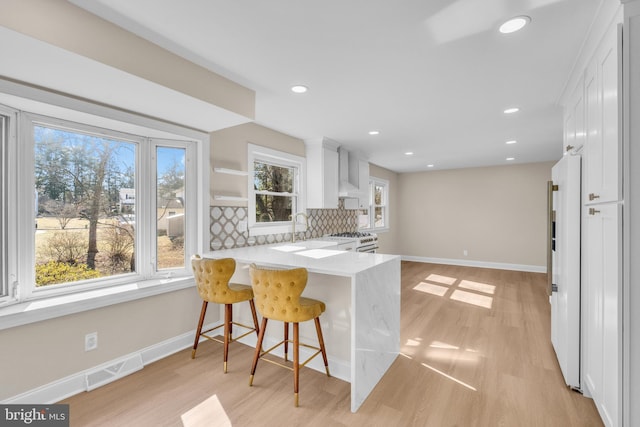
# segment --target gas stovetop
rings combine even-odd
[[[328,238],[332,240],[343,241],[356,241],[359,247],[367,244],[371,245],[377,243],[377,235],[373,233],[356,231],[357,232],[346,232],[336,233],[325,236],[325,238]]]
[[[336,233],[329,235],[332,237],[345,237],[354,238],[371,237],[375,237],[375,235],[371,233],[367,232],[361,232],[357,231],[355,232],[346,232]]]

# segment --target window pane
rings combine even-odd
[[[36,220],[35,237],[36,285],[41,286],[73,282],[100,277],[112,276],[135,271],[134,251],[135,241],[135,199],[125,218],[120,198],[122,189],[135,189],[135,159],[136,147],[134,143],[101,137],[70,130],[64,130],[39,125],[34,127]]]
[[[172,147],[157,147],[157,215],[156,219],[157,227],[157,269],[184,267],[185,259],[184,245],[185,227],[185,149]]]
[[[282,192],[293,193],[294,191],[294,184],[295,168],[272,165],[255,160],[254,165],[255,176],[254,174],[254,189],[260,191]]]
[[[358,224],[360,229],[369,229],[370,227],[369,212],[368,210],[361,210],[359,211],[358,220]]]
[[[375,185],[374,192],[374,204],[377,205],[382,205],[384,199],[383,197],[384,191],[384,187],[379,185]]]
[[[0,297],[6,296],[8,292],[8,284],[6,268],[7,264],[5,245],[7,245],[6,226],[7,205],[5,184],[7,181],[6,176],[7,170],[6,157],[6,153],[8,141],[8,118],[5,116],[0,116],[0,282]]]
[[[270,164],[263,161],[254,161],[254,188],[256,192],[255,199],[256,223],[260,223],[290,221],[293,212],[295,208],[295,197],[288,195],[259,194],[258,192],[283,193],[291,194],[296,192],[294,185],[294,180],[297,168]]]
[[[288,196],[276,196],[272,195],[256,194],[256,222],[263,222],[290,221],[292,213],[292,197]]]
[[[383,207],[377,207],[375,208],[374,219],[374,227],[376,228],[380,228],[385,226],[384,209]]]

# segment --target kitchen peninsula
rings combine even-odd
[[[335,242],[313,240],[294,244],[265,245],[208,252],[201,255],[207,258],[234,258],[238,265],[231,281],[250,285],[248,266],[252,263],[265,267],[280,268],[306,268],[310,274],[303,296],[324,301],[327,308],[320,318],[332,376],[348,381],[351,385],[351,411],[355,412],[363,402],[399,354],[400,344],[400,256],[392,255],[354,252],[335,250]],[[316,343],[317,339],[313,325],[300,324],[300,342]],[[247,324],[252,323],[248,307],[234,307],[234,320]],[[282,328],[267,329],[265,349],[282,339]],[[322,361],[315,358],[307,366],[324,373]],[[252,333],[240,341],[255,347],[256,337]],[[301,359],[307,355],[301,347]]]

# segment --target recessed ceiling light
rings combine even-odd
[[[513,107],[504,110],[504,114],[511,114],[515,113],[519,111],[519,108],[515,107]]]
[[[509,157],[505,159],[508,161],[512,161],[516,159],[513,157]]]
[[[427,167],[430,168],[434,167],[434,165],[432,164],[428,164]]]
[[[291,89],[294,93],[304,93],[308,91],[308,89],[306,86],[302,85],[294,85],[296,86],[292,86]]]
[[[521,29],[528,24],[531,20],[531,18],[527,16],[518,16],[509,20],[504,23],[499,27],[499,31],[504,34],[512,33],[517,31]]]
[[[379,135],[380,132],[376,130],[373,130],[368,132],[370,136],[371,135]]]
[[[518,142],[515,140],[510,140],[505,142],[507,144],[515,144]]]
[[[411,156],[415,154],[414,153],[410,151],[403,153],[407,156]]]

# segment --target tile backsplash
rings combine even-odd
[[[289,241],[291,240],[291,233],[283,233],[253,236],[249,236],[248,231],[240,231],[240,223],[248,221],[248,208],[232,206],[210,206],[210,246],[211,250],[225,249]],[[344,209],[341,200],[338,209],[307,209],[308,227],[306,231],[297,233],[297,237],[308,239],[317,238],[329,234],[348,231],[357,231],[358,217],[358,210]]]

